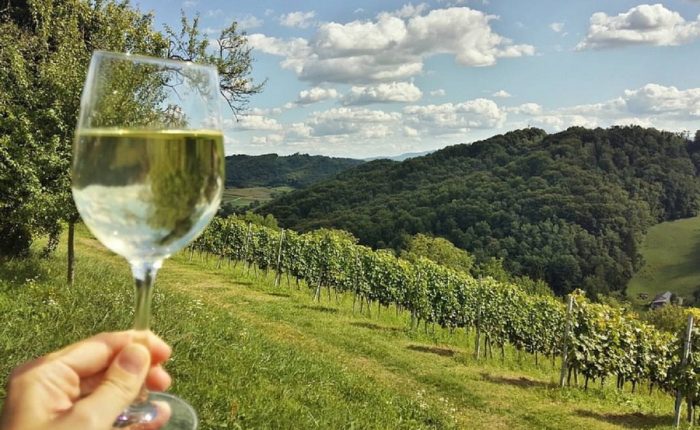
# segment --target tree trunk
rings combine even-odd
[[[686,399],[687,407],[687,415],[688,421],[691,425],[691,427],[694,423],[694,410],[693,399],[689,397]]]
[[[74,251],[75,233],[75,222],[69,222],[68,227],[67,259],[67,282],[69,286],[72,286],[74,282],[74,277],[75,255]]]

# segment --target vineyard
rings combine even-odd
[[[688,417],[692,421],[696,404],[700,398],[700,336],[695,336],[697,345],[690,345],[691,354],[685,360],[682,336],[662,332],[623,309],[589,302],[579,291],[571,295],[570,308],[554,297],[528,295],[516,285],[497,282],[490,278],[476,279],[467,274],[444,267],[425,258],[409,261],[395,257],[389,250],[374,251],[358,244],[350,234],[340,231],[323,229],[303,234],[259,226],[230,217],[225,219],[217,218],[191,247],[191,254],[197,250],[219,256],[219,265],[225,260],[276,273],[275,286],[291,277],[298,286],[301,281],[311,289],[317,301],[325,291],[330,301],[332,295],[353,294],[353,308],[361,312],[380,312],[391,304],[400,312],[410,313],[411,328],[428,330],[435,325],[451,330],[464,329],[475,333],[475,357],[494,358],[494,350],[503,357],[505,344],[510,344],[519,351],[550,359],[564,355],[562,382],[588,388],[589,383],[598,381],[602,384],[614,378],[619,389],[629,387],[633,392],[642,384],[684,398],[688,405]]]

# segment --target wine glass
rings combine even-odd
[[[221,200],[224,171],[223,137],[219,103],[219,81],[216,69],[210,66],[136,55],[96,51],[92,57],[81,100],[81,108],[73,146],[72,189],[75,204],[86,226],[103,245],[128,260],[136,284],[135,324],[138,342],[147,343],[146,332],[150,327],[150,307],[154,280],[163,260],[195,239],[215,215]],[[150,392],[143,387],[137,401],[115,419],[114,428],[120,428],[153,422],[163,410],[159,402],[167,403],[171,416],[165,428],[193,430],[197,427],[197,418],[192,408],[182,400],[169,394]]]

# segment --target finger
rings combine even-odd
[[[122,349],[108,369],[102,383],[88,396],[77,402],[73,409],[75,417],[89,418],[94,416],[101,417],[115,417],[136,398],[143,384],[150,367],[150,353],[144,346],[136,343],[131,343]]]
[[[86,378],[81,379],[80,384],[80,393],[79,397],[81,398],[85,397],[94,392],[97,387],[101,384],[105,377],[106,371],[102,371]]]
[[[170,386],[172,382],[172,379],[168,372],[160,366],[152,367],[147,376],[146,381],[146,385],[149,390],[154,391],[166,391]]]
[[[171,384],[171,376],[159,365],[155,366],[151,366],[146,378],[146,385],[149,390],[154,391],[164,391],[168,389]],[[95,391],[105,378],[105,372],[101,372],[83,379],[80,382],[80,398],[85,397]]]
[[[59,363],[67,366],[82,378],[92,376],[106,369],[119,351],[141,334],[133,331],[102,333],[85,340],[69,346],[57,352],[46,357],[46,362]],[[151,362],[155,364],[161,363],[170,357],[171,348],[161,339],[150,331],[146,333],[145,341],[151,355]]]

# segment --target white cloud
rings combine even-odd
[[[338,98],[339,94],[337,90],[333,88],[314,87],[308,90],[303,90],[300,92],[296,103],[302,105],[314,103],[330,99]]]
[[[288,127],[286,128],[287,132],[287,136],[294,138],[307,138],[311,137],[313,129],[307,125],[302,122],[293,123]]]
[[[293,71],[298,74],[303,71],[306,58],[311,54],[311,50],[306,39],[300,38],[295,38],[284,40],[278,38],[266,36],[262,34],[252,34],[247,37],[250,46],[263,52],[268,54],[286,57],[281,63],[282,67]]]
[[[550,24],[549,23],[549,28],[553,31],[557,33],[559,33],[563,31],[564,27],[565,24],[562,22],[554,22]]]
[[[316,15],[315,11],[303,12],[301,11],[291,12],[292,13],[285,14],[280,17],[280,24],[287,27],[306,28],[311,26]]]
[[[540,115],[535,117],[531,120],[530,125],[556,131],[560,131],[569,127],[578,126],[592,128],[599,126],[599,122],[594,118],[590,118],[580,115]]]
[[[364,13],[362,12],[366,11],[362,8],[358,8],[353,11],[354,14]]]
[[[662,46],[677,45],[688,43],[700,36],[700,16],[696,21],[688,22],[677,12],[668,9],[661,4],[641,4],[615,16],[609,16],[603,12],[594,13],[591,17],[587,36],[577,46],[577,50],[611,48],[622,46],[646,44]]]
[[[247,15],[237,20],[238,24],[238,30],[247,30],[259,27],[263,25],[264,21],[252,15]]]
[[[276,119],[266,117],[262,115],[249,114],[240,116],[237,123],[233,127],[234,129],[245,130],[267,130],[271,131],[276,130],[280,130],[282,127]]]
[[[312,128],[312,135],[317,136],[340,135],[347,135],[358,134],[368,136],[372,134],[371,128],[379,128],[382,130],[381,134],[388,135],[389,127],[398,125],[401,118],[401,114],[396,112],[387,112],[380,110],[371,110],[364,108],[356,108],[340,107],[321,112],[314,112],[310,117],[306,124]]]
[[[436,97],[441,97],[446,95],[446,91],[443,89],[439,89],[431,91],[430,90],[430,95]]]
[[[487,99],[466,100],[460,103],[428,104],[410,104],[397,112],[353,106],[345,106],[311,112],[301,121],[282,123],[268,116],[283,112],[281,108],[253,109],[235,125],[229,120],[225,124],[229,133],[236,137],[235,143],[227,138],[227,151],[261,153],[274,151],[281,153],[306,152],[358,157],[395,154],[428,150],[454,143],[472,141],[489,137],[496,133],[529,125],[544,128],[553,133],[572,126],[599,127],[635,124],[674,131],[695,130],[700,119],[700,88],[681,88],[650,83],[643,86],[622,91],[619,96],[595,103],[549,108],[533,102],[510,107],[499,106],[495,101]]]
[[[264,10],[264,16],[269,16],[273,14],[274,14],[274,9],[268,8]]]
[[[515,114],[534,115],[538,115],[542,113],[542,106],[536,103],[525,103],[515,107],[506,108],[507,112],[510,112]]]
[[[516,44],[491,30],[490,21],[497,17],[464,7],[431,10],[422,16],[424,8],[419,5],[401,9],[397,12],[379,14],[374,20],[364,21],[358,20],[343,24],[334,22],[321,24],[311,40],[298,39],[282,40],[260,34],[249,36],[250,45],[266,53],[284,57],[281,67],[294,71],[300,79],[316,83],[327,82],[362,83],[403,80],[422,72],[425,59],[433,55],[448,54],[453,56],[458,64],[465,66],[487,66],[495,64],[499,58],[533,55],[535,50],[531,45]]]
[[[209,17],[214,17],[223,14],[223,10],[218,8],[216,9],[210,9],[206,11],[206,16]]]
[[[492,97],[503,98],[507,98],[512,97],[512,95],[506,91],[502,89],[498,91],[497,91],[492,94]]]
[[[258,115],[262,116],[275,115],[282,113],[283,109],[279,107],[271,108],[262,108],[256,107],[246,111],[247,116],[248,115]]]
[[[474,128],[493,128],[500,127],[505,121],[508,115],[491,100],[480,98],[455,104],[451,103],[436,105],[413,105],[405,107],[403,111],[407,123],[412,127],[430,129],[433,134],[449,133],[455,131],[464,132]]]
[[[410,137],[418,137],[419,135],[419,131],[414,128],[408,126],[404,126],[403,128],[403,132],[405,136]]]
[[[692,128],[691,124],[700,120],[700,88],[681,90],[673,86],[665,86],[653,83],[649,83],[640,88],[624,90],[622,96],[598,103],[569,106],[546,111],[540,106],[534,103],[527,103],[514,108],[508,108],[507,112],[528,116],[530,124],[543,126],[557,131],[573,125],[582,125],[588,127],[605,126],[627,124],[635,124],[673,130],[681,128]]]
[[[182,8],[190,8],[196,6],[198,3],[198,1],[194,0],[186,0],[182,2]]]
[[[284,136],[280,134],[271,134],[264,136],[253,136],[250,142],[254,145],[277,145],[283,142]]]
[[[414,6],[412,3],[408,3],[401,8],[393,12],[385,12],[378,15],[379,19],[380,18],[385,15],[388,16],[394,16],[400,18],[410,18],[421,15],[425,11],[428,9],[428,5],[424,2]]]
[[[684,90],[680,90],[674,86],[666,86],[650,83],[641,88],[634,90],[625,90],[624,95],[628,111],[633,114],[661,114],[679,116],[689,118],[700,119],[700,88],[695,88]]]
[[[412,83],[406,82],[392,82],[390,83],[383,83],[371,86],[353,86],[348,94],[343,98],[344,105],[360,105],[373,103],[390,102],[417,102],[422,96],[421,90]]]

